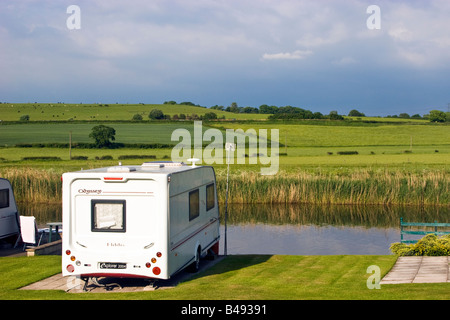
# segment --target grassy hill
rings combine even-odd
[[[106,121],[116,121],[114,120],[126,121],[131,120],[135,114],[140,114],[144,120],[148,120],[149,113],[154,109],[160,109],[164,114],[172,117],[176,114],[185,114],[186,116],[194,114],[200,116],[210,112],[216,113],[219,118],[224,116],[227,119],[248,120],[263,119],[267,119],[268,114],[236,114],[228,112],[210,109],[197,106],[161,104],[75,104],[53,103],[2,103],[0,106],[0,121],[19,121],[22,116],[29,115],[29,121],[91,121],[95,120]]]

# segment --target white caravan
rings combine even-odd
[[[6,238],[14,235],[19,234],[19,220],[18,211],[13,192],[12,187],[10,183],[7,179],[0,178],[0,239]]]
[[[200,258],[208,254],[218,254],[219,244],[219,211],[216,192],[216,180],[213,168],[206,166],[189,166],[182,163],[166,162],[148,162],[138,166],[119,166],[63,173],[63,241],[62,268],[63,276],[75,275],[83,278],[96,277],[138,277],[158,279],[168,279],[173,275],[189,266],[195,271],[199,268]]]

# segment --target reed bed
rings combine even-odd
[[[398,170],[390,171],[363,169],[356,169],[349,172],[340,174],[329,172],[281,172],[273,176],[261,176],[258,172],[236,171],[231,173],[229,181],[230,185],[229,203],[242,204],[295,204],[342,205],[429,205],[448,206],[450,202],[449,173],[444,171],[427,171],[414,173]],[[0,171],[0,176],[11,181],[17,201],[31,203],[57,203],[61,201],[61,172],[51,169],[19,168],[8,168]],[[218,199],[220,203],[225,203],[226,179],[226,170],[217,170]]]
[[[328,205],[449,205],[450,201],[449,182],[449,173],[438,171],[415,173],[396,171],[391,172],[385,171],[375,171],[364,169],[356,169],[350,174],[312,173],[305,172],[289,173],[280,173],[273,176],[262,176],[254,172],[238,172],[230,175],[229,184],[230,191],[229,196],[229,203],[292,204],[296,203]],[[225,202],[226,178],[226,171],[217,175],[219,202]]]
[[[52,170],[29,168],[10,168],[0,171],[0,177],[7,179],[10,181],[14,191],[15,198],[17,202],[32,203],[56,203],[61,202],[61,172],[57,172]]]

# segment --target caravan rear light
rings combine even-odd
[[[156,256],[159,258],[163,255],[162,254],[161,252],[157,252]]]
[[[76,259],[76,257],[75,256],[71,256],[70,259],[71,261],[75,261]]]
[[[147,269],[148,268],[152,267],[151,266],[151,265],[148,261],[146,264]]]
[[[73,271],[74,273],[74,266],[72,265],[67,265],[66,270],[67,268],[67,271],[72,273]]]
[[[151,261],[152,263],[156,263],[157,259],[156,261],[156,258],[152,258]]]
[[[153,272],[155,275],[159,275],[161,272],[160,268],[159,267],[155,267],[153,268]]]
[[[104,177],[103,179],[106,181],[122,181],[123,179],[123,177]]]
[[[70,255],[71,253],[71,251],[70,250],[66,250],[66,255]]]

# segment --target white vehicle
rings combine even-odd
[[[75,275],[83,278],[98,277],[138,277],[158,279],[168,279],[173,275],[191,265],[193,271],[198,270],[200,258],[208,254],[218,254],[219,246],[219,211],[216,193],[216,182],[213,168],[206,166],[189,166],[182,163],[166,162],[148,162],[138,166],[120,166],[63,173],[63,241],[62,268],[63,276]]]
[[[19,226],[19,218],[18,211],[13,192],[11,184],[7,179],[0,178],[0,239],[6,238],[17,234],[18,235],[20,231]]]

